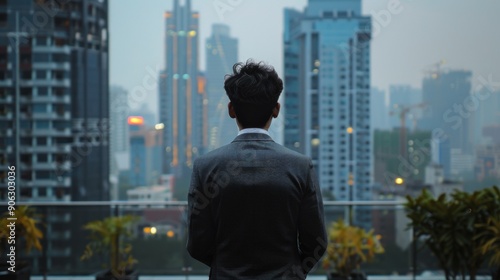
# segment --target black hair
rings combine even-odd
[[[276,106],[279,97],[283,89],[283,83],[276,72],[273,67],[262,62],[256,63],[249,59],[246,63],[240,62],[233,65],[233,74],[229,74],[225,76],[224,88],[233,106],[238,122],[245,128],[260,128],[264,127],[271,116],[273,108]]]

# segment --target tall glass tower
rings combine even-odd
[[[336,200],[371,200],[372,172],[372,149],[370,125],[370,57],[371,17],[361,15],[361,0],[310,0],[304,12],[289,9],[285,10],[284,34],[285,104],[286,119],[285,124],[285,146],[312,157],[322,188],[331,191]],[[356,212],[356,222],[361,223],[370,222],[369,212]]]
[[[227,105],[229,101],[224,89],[224,78],[226,74],[232,73],[232,65],[238,61],[238,39],[230,37],[230,30],[229,26],[215,23],[212,27],[212,35],[206,41],[206,66],[207,90],[209,118],[209,149],[212,150],[230,142],[236,137],[238,130],[235,121],[228,116],[228,112]]]
[[[16,165],[19,194],[16,201],[109,201],[110,190],[109,181],[109,141],[108,22],[108,0],[44,1],[21,0],[0,1],[0,198],[5,199],[7,165]],[[77,260],[83,250],[84,233],[80,227],[86,222],[109,214],[105,208],[94,207],[91,215],[53,208],[43,208],[42,216],[48,218],[44,228],[46,237],[44,246],[46,257],[34,257],[34,270],[39,269],[45,262],[45,268],[53,271],[68,269],[70,261]]]
[[[199,74],[198,65],[199,35],[198,37],[199,13],[191,11],[191,0],[186,0],[183,6],[178,0],[174,0],[173,10],[164,13],[165,23],[165,45],[166,69],[160,75],[159,119],[164,125],[163,146],[163,173],[171,173],[177,176],[181,176],[187,174],[186,170],[192,166],[193,161],[196,156],[202,154],[207,141],[206,136],[207,127],[203,120],[207,105],[205,99],[202,80]]]

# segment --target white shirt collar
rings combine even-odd
[[[260,128],[246,128],[244,129],[243,129],[238,132],[238,136],[243,134],[250,133],[258,133],[265,134],[269,136],[270,136],[269,132],[267,130]]]

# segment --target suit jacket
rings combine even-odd
[[[189,211],[189,219],[187,248],[192,257],[211,267],[209,279],[304,279],[309,271],[319,260],[326,249],[326,234],[324,224],[322,197],[312,163],[310,158],[286,148],[274,142],[268,135],[259,133],[241,134],[231,143],[196,159],[194,163],[188,199]]]

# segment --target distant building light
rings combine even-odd
[[[131,125],[143,125],[144,123],[144,118],[140,116],[130,116],[128,119],[128,124]]]
[[[152,235],[154,235],[158,232],[157,231],[156,227],[152,227],[151,230],[150,229]]]
[[[175,236],[175,234],[173,230],[168,230],[166,236],[167,234],[167,237],[171,238]]]
[[[194,30],[190,30],[192,31],[189,31],[188,35],[191,37],[193,37],[197,35],[197,32]]]
[[[311,141],[312,146],[319,146],[320,142],[320,139],[316,138],[313,138]]]
[[[320,61],[319,60],[315,60],[314,65],[315,67],[319,67],[320,65]]]
[[[178,35],[181,36],[185,36],[186,34],[187,33],[183,30],[179,31],[178,30]]]
[[[155,125],[155,129],[158,130],[164,129],[164,124],[163,123],[159,123]]]
[[[353,132],[353,128],[352,127],[348,127],[346,130],[348,134],[352,134]]]
[[[179,74],[174,74],[173,77],[173,79],[179,79]]]
[[[402,185],[404,183],[404,179],[400,177],[399,177],[395,179],[395,183],[398,185]]]
[[[183,80],[184,78],[185,80],[189,79],[189,74],[183,74],[182,78],[183,76]]]

